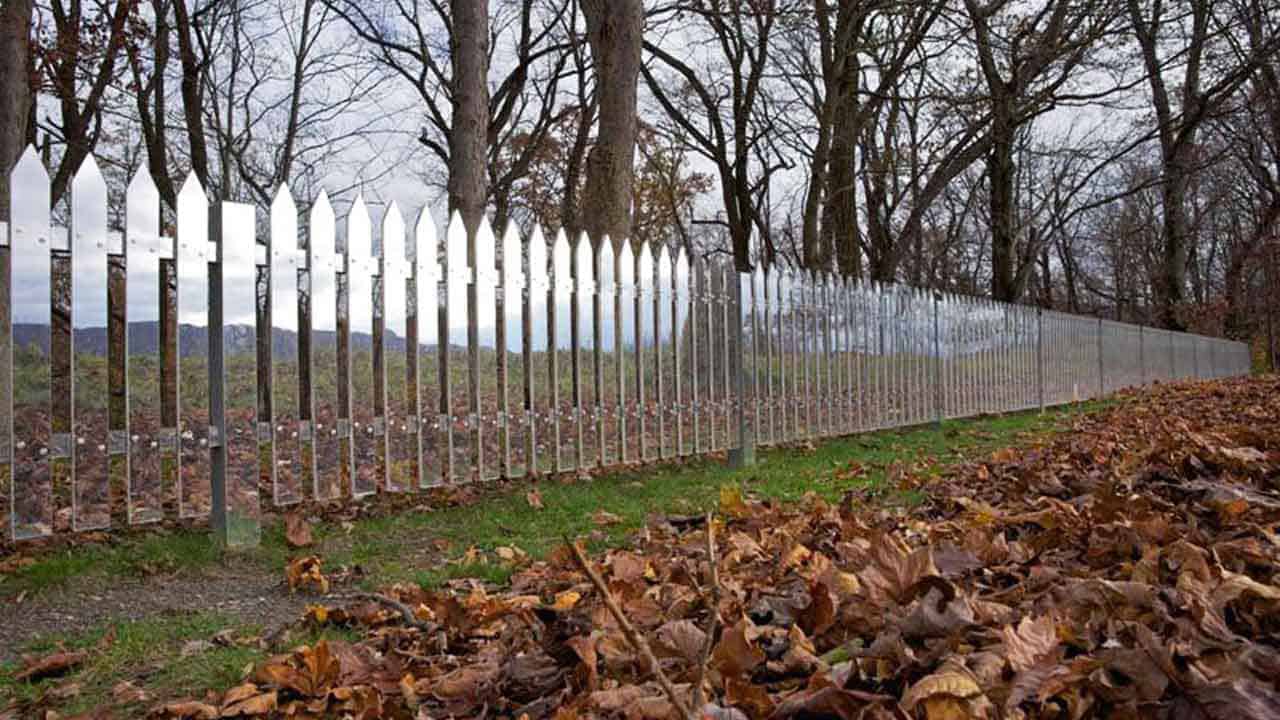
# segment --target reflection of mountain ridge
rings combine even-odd
[[[158,321],[129,323],[129,340],[131,350],[136,353],[153,354],[158,352]],[[208,357],[208,328],[183,324],[178,328],[184,357]],[[48,325],[18,323],[13,326],[13,339],[15,349],[37,344],[43,354],[48,352]],[[75,330],[76,352],[106,356],[108,344],[107,329],[102,327]],[[256,336],[251,326],[237,324],[224,327],[224,335],[229,341],[230,352],[244,352],[255,348]],[[275,329],[272,333],[273,358],[286,359],[297,357],[297,332]],[[372,336],[368,333],[353,333],[352,346],[359,351],[372,348]],[[406,341],[395,333],[388,333],[390,350],[404,352]],[[337,334],[331,331],[317,332],[318,343],[323,346],[334,346]]]

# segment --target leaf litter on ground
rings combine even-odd
[[[1275,377],[1157,386],[1077,421],[1072,431],[1045,443],[1004,449],[939,475],[906,470],[896,484],[919,491],[925,501],[912,507],[877,507],[870,491],[852,491],[834,505],[812,495],[797,505],[760,501],[738,487],[725,487],[713,523],[658,517],[637,533],[630,544],[592,559],[600,585],[590,580],[568,545],[519,566],[502,592],[465,578],[435,590],[397,584],[364,599],[309,607],[305,622],[356,628],[360,641],[325,640],[267,660],[224,696],[156,705],[153,717],[544,718],[679,719],[678,706],[701,700],[692,716],[740,720],[748,718],[1229,718],[1280,718],[1280,400],[1280,380]],[[613,602],[653,652],[639,652],[608,607]],[[290,572],[314,584],[319,560]]]

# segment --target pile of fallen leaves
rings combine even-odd
[[[632,642],[568,546],[520,569],[501,594],[464,581],[436,593],[400,585],[357,600],[310,607],[307,622],[360,627],[359,643],[324,642],[267,661],[218,701],[156,707],[158,717],[243,716],[389,718],[508,717],[678,719],[677,702],[708,718],[1280,718],[1280,535],[1280,380],[1269,378],[1159,387],[1082,420],[1050,445],[1001,451],[939,479],[904,478],[929,499],[911,510],[888,510],[853,492],[836,506],[812,497],[798,506],[774,506],[726,487],[711,529],[704,518],[655,518],[627,548],[607,552],[596,567],[612,598],[652,652]]]

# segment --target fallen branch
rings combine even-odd
[[[363,601],[376,603],[395,611],[401,616],[405,624],[422,630],[426,632],[432,632],[438,629],[437,625],[419,620],[413,610],[406,604],[384,595],[371,593],[357,593],[352,595],[339,596],[333,599],[341,601]]]
[[[716,637],[721,623],[719,612],[721,593],[718,571],[718,555],[715,541],[713,515],[709,511],[706,517],[707,551],[710,574],[710,584],[709,615],[704,644],[701,653],[694,687],[693,702],[694,710],[698,711],[704,704],[703,687]]]
[[[674,686],[663,671],[649,644],[631,623],[616,602],[604,581],[593,567],[577,545],[566,537],[565,539],[578,565],[588,577],[602,597],[607,608],[623,630],[625,636],[634,649],[641,654],[652,668],[657,679],[671,703],[684,718],[695,718],[678,694]]]

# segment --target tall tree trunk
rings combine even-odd
[[[826,176],[825,200],[821,244],[813,266],[829,264],[832,251],[836,254],[840,270],[845,275],[860,276],[862,268],[859,235],[855,161],[861,122],[857,117],[857,86],[858,64],[851,57],[838,83],[838,99],[834,113],[830,153],[830,166]]]
[[[0,11],[0,221],[8,221],[10,213],[9,174],[22,152],[26,141],[31,102],[30,51],[30,33],[32,17],[32,0],[4,0]]]
[[[1017,285],[1017,247],[1015,194],[1016,166],[1014,160],[1015,131],[1010,116],[1012,109],[1007,98],[993,99],[996,109],[991,132],[992,144],[987,160],[988,187],[990,208],[992,263],[991,293],[994,300],[1013,303],[1017,301],[1021,293]]]
[[[588,235],[597,243],[607,234],[617,243],[631,234],[631,207],[633,195],[634,158],[638,127],[637,94],[643,36],[644,10],[642,0],[582,0],[581,7],[586,20],[588,38],[592,52],[598,98],[599,129],[596,142],[589,152],[581,218]]]
[[[488,4],[486,0],[451,0],[452,27],[451,42],[452,76],[452,130],[449,136],[449,150],[450,154],[448,188],[449,212],[460,212],[469,235],[473,237],[484,214],[487,192],[487,139],[490,116],[487,78],[489,37]]]

